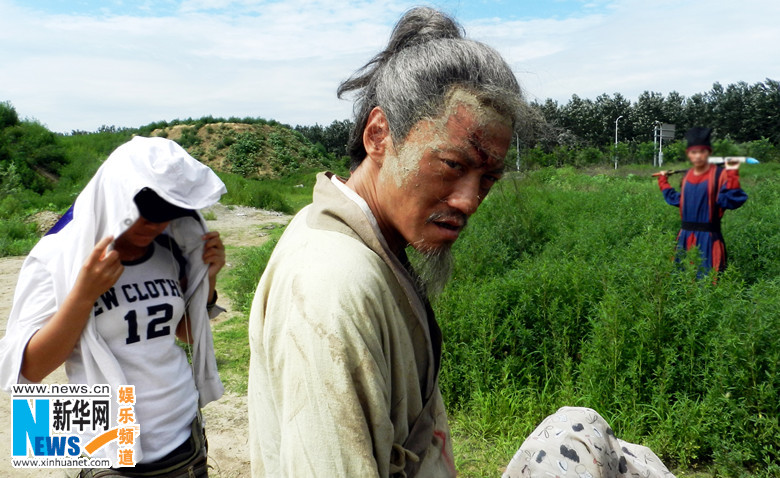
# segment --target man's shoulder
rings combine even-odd
[[[345,330],[349,329],[347,323],[362,330],[380,330],[383,317],[396,316],[408,301],[402,300],[405,293],[390,265],[358,238],[338,232],[307,227],[305,222],[298,222],[296,217],[280,240],[264,272],[257,290],[252,314],[265,316],[262,322],[288,326],[305,317],[307,323],[322,322],[333,328],[337,322]],[[296,314],[293,310],[310,311],[302,315]],[[349,319],[336,320],[336,316]],[[275,321],[280,317],[284,317],[284,321]]]
[[[277,245],[268,266],[283,270],[287,273],[302,273],[306,276],[326,279],[330,281],[347,280],[351,282],[358,279],[369,280],[373,277],[385,280],[392,272],[388,264],[356,235],[352,235],[337,231],[311,227],[305,219],[308,212],[305,208],[293,219]]]

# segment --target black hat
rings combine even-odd
[[[138,192],[134,197],[134,201],[142,217],[150,222],[159,223],[167,222],[182,217],[189,216],[197,218],[197,214],[192,210],[179,207],[167,202],[151,189],[145,187]]]
[[[712,131],[710,128],[702,127],[694,127],[687,131],[685,137],[687,141],[687,149],[694,147],[699,147],[703,146],[712,151],[710,136]]]

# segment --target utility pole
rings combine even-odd
[[[658,166],[657,150],[657,146],[659,131],[660,121],[656,120],[654,122],[654,128],[653,137],[654,141],[653,154],[653,166],[656,167]]]
[[[623,118],[623,115],[620,115],[615,121],[615,139],[614,160],[614,165],[616,170],[618,167],[617,147],[618,143],[618,123],[621,118]]]

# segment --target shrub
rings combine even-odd
[[[29,224],[24,222],[17,218],[11,219],[0,219],[0,257],[24,255],[29,252],[38,240],[38,236],[35,224]]]
[[[670,163],[673,162],[687,162],[686,147],[686,143],[682,141],[675,141],[665,145],[663,148],[664,156],[664,162]]]
[[[653,159],[655,155],[656,147],[653,142],[642,142],[637,145],[635,156],[635,162],[640,163],[649,164],[653,164]]]
[[[545,167],[554,165],[554,158],[549,154],[544,152],[542,148],[538,146],[525,151],[521,156],[521,162],[526,168]]]
[[[775,162],[780,161],[780,150],[766,138],[762,138],[762,139],[749,142],[743,145],[744,153],[747,156],[753,157],[762,162]]]
[[[39,193],[51,188],[53,184],[52,179],[66,161],[65,153],[56,136],[38,123],[25,121],[0,130],[0,157],[6,164],[13,163],[21,186]]]
[[[576,166],[589,166],[604,163],[608,160],[607,156],[599,149],[594,147],[586,147],[578,150],[576,157]]]
[[[183,148],[187,149],[195,147],[201,144],[201,139],[197,135],[199,128],[196,126],[191,126],[183,129],[180,137],[177,141]]]
[[[738,145],[732,141],[728,138],[714,140],[712,144],[714,156],[735,156],[740,154]]]
[[[17,113],[15,109],[9,101],[0,102],[0,130],[7,127],[17,125],[19,122],[19,118]]]
[[[227,159],[230,166],[231,172],[247,177],[257,177],[258,157],[264,145],[265,138],[254,132],[246,132],[239,134],[233,141],[232,136],[227,155]],[[227,137],[223,144],[227,145]]]

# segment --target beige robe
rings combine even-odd
[[[351,477],[392,476],[449,477],[455,475],[447,418],[438,385],[441,335],[430,308],[415,290],[413,279],[398,258],[387,250],[369,214],[331,182],[329,175],[319,174],[312,204],[301,211],[291,222],[275,249],[256,291],[250,317],[249,415],[252,475],[256,477]]]

